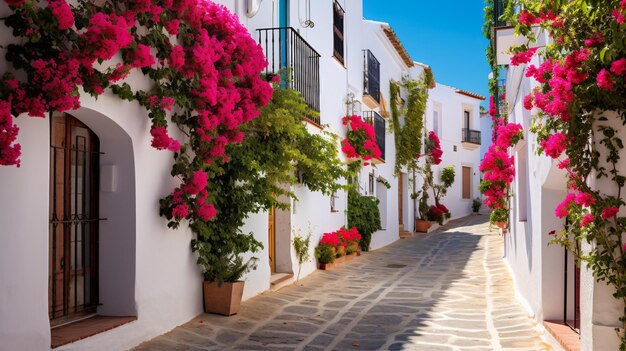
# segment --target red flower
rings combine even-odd
[[[559,157],[565,150],[567,146],[567,138],[565,134],[561,133],[555,133],[546,140],[541,141],[540,144],[543,149],[545,154],[550,157],[555,159]]]
[[[612,63],[611,66],[610,71],[614,74],[618,76],[621,76],[626,74],[626,58],[620,58]]]
[[[593,215],[589,214],[584,214],[583,218],[580,223],[580,227],[583,227],[588,225],[588,224],[593,222],[595,218]]]
[[[605,219],[609,219],[615,216],[616,216],[619,211],[619,209],[615,207],[607,207],[602,209],[601,217]]]
[[[604,90],[613,90],[613,85],[614,83],[610,72],[603,68],[598,74],[596,79],[598,87]]]
[[[74,18],[72,10],[65,0],[50,0],[48,6],[51,10],[52,14],[56,17],[58,24],[58,28],[61,30],[65,30],[71,28],[74,24]]]

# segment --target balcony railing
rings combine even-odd
[[[364,50],[364,93],[369,95],[378,103],[380,103],[380,64],[379,62],[370,50]]]
[[[465,142],[473,144],[480,145],[481,143],[481,132],[477,130],[467,129],[469,128],[463,128],[462,131],[462,142]]]
[[[386,128],[386,124],[385,120],[381,115],[374,111],[365,111],[363,114],[365,121],[374,127],[376,139],[376,141],[381,151],[381,159],[385,161],[385,148]]]
[[[494,12],[493,10],[494,18],[494,27],[496,28],[505,27],[510,25],[509,23],[501,19],[501,16],[504,14],[508,4],[509,0],[494,0]]]
[[[268,63],[265,73],[277,73],[285,68],[288,73],[286,85],[290,88],[294,89],[300,92],[308,106],[315,111],[320,112],[320,80],[319,61],[320,57],[319,53],[315,50],[291,27],[279,27],[275,28],[268,28],[258,29],[258,42],[262,47]],[[318,116],[304,116],[319,124],[320,120]]]

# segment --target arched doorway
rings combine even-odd
[[[50,119],[51,127],[50,154],[50,206],[49,229],[49,315],[52,326],[79,319],[96,312],[98,301],[98,273],[99,209],[99,140],[95,133],[77,119],[64,113],[53,113]]]

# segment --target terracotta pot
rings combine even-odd
[[[346,258],[345,254],[344,256],[342,256],[335,258],[334,262],[332,263],[336,264],[340,264],[345,262]]]
[[[416,232],[427,233],[432,224],[431,222],[426,220],[416,219],[415,222],[415,230]]]
[[[333,263],[319,263],[319,269],[322,270],[329,270],[333,268]]]
[[[239,312],[244,288],[244,281],[230,282],[225,282],[219,287],[217,282],[203,282],[204,306],[205,312],[219,314],[227,316],[233,315]]]
[[[499,222],[495,222],[496,226],[502,229],[506,228],[507,222],[503,221],[497,221]]]
[[[346,255],[346,247],[344,246],[339,246],[337,249],[337,254],[341,254],[339,255],[344,256]]]

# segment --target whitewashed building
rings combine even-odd
[[[515,159],[516,176],[512,186],[512,197],[509,203],[510,213],[508,233],[504,233],[505,259],[515,282],[516,294],[520,301],[539,324],[547,321],[557,324],[569,325],[571,331],[580,334],[580,350],[618,350],[620,345],[614,328],[621,327],[619,320],[623,313],[623,303],[613,298],[611,289],[604,283],[596,281],[586,263],[577,268],[571,255],[562,246],[549,244],[551,231],[566,228],[565,219],[558,219],[554,213],[556,207],[565,197],[568,192],[566,172],[557,168],[558,161],[536,153],[539,147],[534,134],[528,132],[536,112],[527,110],[523,106],[523,98],[532,92],[538,85],[534,79],[524,76],[528,65],[538,66],[542,62],[539,55],[535,55],[529,64],[517,66],[508,66],[510,58],[507,48],[520,43],[524,40],[514,36],[511,27],[496,27],[495,34],[497,61],[505,75],[499,85],[507,98],[500,103],[499,110],[508,115],[509,123],[520,123],[524,130],[524,137],[511,152]],[[612,185],[605,180],[593,180],[592,188],[606,194],[615,194]],[[538,47],[551,40],[542,32],[537,36]],[[620,138],[626,137],[626,132],[620,123],[612,126],[620,131]],[[620,173],[626,169],[625,163],[621,160],[618,166]],[[583,242],[580,250],[589,250],[589,243]],[[548,324],[548,329],[555,329]]]
[[[454,166],[456,176],[455,181],[441,202],[450,210],[451,218],[459,218],[472,214],[471,201],[479,195],[477,188],[480,181],[480,174],[479,167],[480,163],[481,135],[480,103],[485,97],[470,92],[437,83],[435,88],[430,90],[427,108],[425,125],[427,130],[433,131],[439,136],[443,153],[442,162],[439,166],[433,166],[434,176],[438,179],[442,169],[448,166]],[[434,203],[432,193],[429,200]]]
[[[15,120],[21,131],[19,139],[23,146],[21,167],[0,167],[0,350],[49,350],[54,343],[58,350],[125,350],[174,328],[202,313],[201,271],[189,246],[193,233],[184,225],[176,230],[168,229],[166,220],[159,216],[159,199],[167,195],[175,185],[170,175],[172,155],[152,149],[144,109],[136,103],[123,102],[108,92],[96,99],[81,94],[81,108],[66,115],[56,115],[47,119],[19,118]],[[395,155],[394,136],[389,130],[389,83],[407,76],[417,80],[427,67],[413,61],[387,23],[364,20],[361,1],[318,0],[311,2],[310,11],[301,10],[297,1],[219,0],[236,14],[264,49],[272,70],[288,67],[298,74],[293,84],[301,92],[310,106],[320,112],[320,119],[306,121],[310,131],[318,132],[325,128],[343,137],[346,131],[340,119],[347,114],[360,114],[374,123],[383,157],[360,171],[359,192],[379,198],[383,229],[373,234],[371,248],[378,249],[399,239],[399,231],[413,231],[413,203],[408,175],[394,176]],[[97,263],[98,272],[75,274],[71,285],[74,296],[62,296],[76,305],[93,294],[97,297],[97,318],[108,327],[106,331],[60,346],[51,328],[71,320],[50,319],[49,297],[57,293],[50,277],[59,269],[55,239],[50,234],[53,223],[50,204],[62,201],[59,188],[75,187],[72,193],[86,197],[98,195],[99,243],[89,253]],[[294,231],[312,232],[312,243],[316,245],[323,233],[337,230],[346,223],[347,196],[343,192],[330,197],[296,186],[297,200],[289,211],[253,214],[243,230],[254,233],[265,249],[258,253],[258,269],[246,275],[244,300],[271,288],[272,279],[291,275],[298,269],[291,243]],[[470,212],[471,199],[476,194],[478,158],[477,143],[463,139],[463,121],[468,121],[468,129],[477,129],[480,96],[443,86],[431,90],[427,127],[443,129],[444,166],[453,163],[457,168],[458,180],[444,201],[456,218]],[[78,177],[63,174],[65,156],[57,154],[68,136],[79,136],[91,148],[83,154],[99,153],[99,159],[86,158],[67,166]],[[315,271],[315,261],[303,265],[301,277]],[[5,28],[0,30],[2,45],[11,41],[11,35]],[[127,80],[141,85],[143,76],[134,72]],[[464,167],[470,167],[469,183],[461,183]],[[440,122],[434,127],[431,117],[438,110]],[[0,13],[4,15],[8,10],[3,2]],[[388,182],[391,186],[388,190],[379,179]],[[77,239],[72,244],[90,245]],[[7,68],[2,56],[0,68]]]

